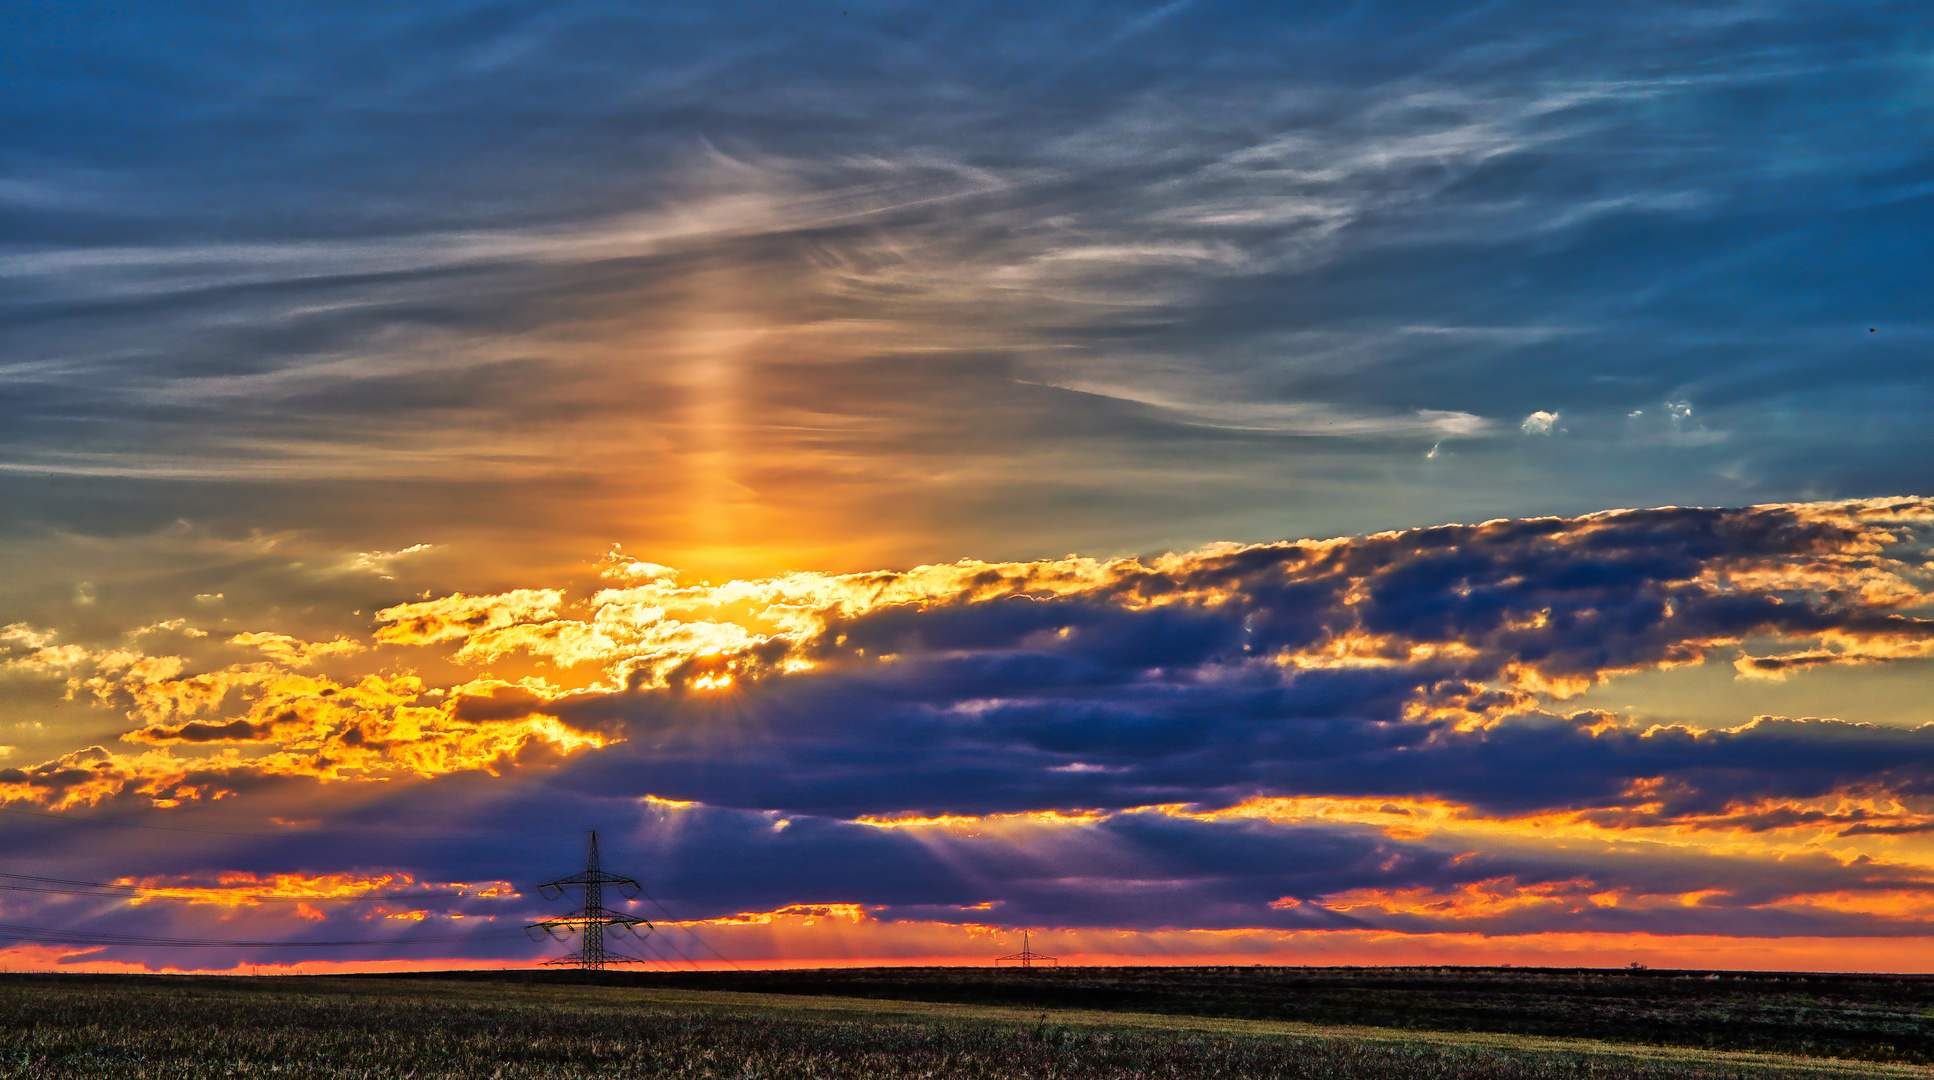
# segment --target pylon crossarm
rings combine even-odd
[[[641,917],[625,912],[615,911],[601,906],[594,908],[585,908],[572,913],[572,917],[592,918],[601,919],[605,921],[616,921],[635,922],[646,921]]]
[[[587,871],[540,885],[539,889],[551,889],[566,886],[595,884],[627,886],[633,888],[641,888],[638,882],[628,877],[598,872]]]
[[[656,929],[648,920],[626,916],[613,917],[601,915],[594,915],[589,917],[570,915],[562,917],[544,920],[529,925],[533,927],[562,927],[579,928],[587,926],[631,926],[642,925],[652,929]]]

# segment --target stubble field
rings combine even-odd
[[[1536,968],[1402,967],[1070,967],[1061,969],[915,968],[612,973],[604,977],[638,986],[929,1001],[1057,1009],[1084,1009],[1441,1031],[1484,1032],[1934,1064],[1934,977],[1908,975]],[[541,973],[536,978],[570,978],[569,973]]]
[[[498,1079],[607,1077],[752,1078],[1050,1078],[1076,1080],[1158,1077],[1501,1080],[1898,1076],[1934,1076],[1925,1067],[1507,1035],[1380,1030],[1221,1018],[781,995],[591,984],[427,979],[0,976],[0,1078],[55,1077],[486,1077]]]

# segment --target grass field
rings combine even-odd
[[[53,1077],[415,1077],[545,1078],[638,1077],[893,1080],[920,1078],[1264,1078],[1495,1078],[1499,1080],[1781,1077],[1934,1076],[1923,1067],[1506,1035],[1357,1029],[1255,1020],[763,994],[604,985],[344,978],[146,978],[103,976],[0,976],[0,1078]]]

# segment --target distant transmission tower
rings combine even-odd
[[[998,968],[1007,963],[1013,963],[1024,969],[1029,969],[1039,964],[1047,966],[1058,966],[1058,958],[1032,952],[1029,947],[1029,932],[1023,931],[1023,948],[1020,952],[996,958],[995,963]]]
[[[605,908],[602,903],[604,886],[615,886],[621,895],[630,898],[642,892],[642,887],[633,879],[604,872],[601,867],[596,832],[590,834],[588,865],[584,872],[541,885],[538,890],[545,899],[554,900],[561,898],[569,887],[583,887],[585,899],[583,906],[565,916],[530,924],[528,930],[541,930],[555,940],[564,941],[575,931],[580,937],[580,948],[572,954],[546,961],[545,965],[574,966],[586,970],[603,970],[610,963],[645,963],[643,959],[609,951],[606,947],[607,930],[640,938],[637,927],[642,926],[648,931],[655,929],[648,920]]]

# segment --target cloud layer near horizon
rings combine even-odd
[[[1156,559],[941,564],[903,571],[684,584],[673,569],[612,554],[586,596],[540,584],[499,594],[431,597],[376,610],[370,632],[317,643],[259,630],[214,637],[187,618],[156,631],[187,647],[173,656],[61,643],[49,629],[9,627],[7,670],[126,714],[125,750],[89,747],[0,772],[10,804],[120,815],[173,807],[199,820],[302,820],[251,873],[397,873],[428,881],[516,881],[521,867],[503,856],[441,857],[403,830],[380,866],[332,829],[411,820],[444,832],[601,819],[633,851],[653,850],[654,886],[695,917],[744,926],[749,914],[828,904],[872,922],[1126,930],[1717,934],[1741,936],[1921,936],[1933,911],[1934,730],[1766,715],[1714,729],[1564,705],[1587,689],[1636,673],[1711,665],[1743,679],[1804,678],[1823,669],[1922,663],[1934,650],[1928,567],[1934,502],[1908,499],[1716,509],[1671,508],[1428,528],[1337,540],[1221,546]],[[528,903],[504,894],[464,908],[513,918]]]

